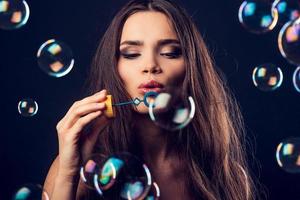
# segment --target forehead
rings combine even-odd
[[[143,41],[152,40],[166,38],[170,38],[175,39],[177,38],[176,34],[174,30],[171,22],[166,15],[160,12],[150,11],[144,11],[142,12],[138,12],[130,16],[126,21],[123,28],[122,32],[121,41],[126,40],[132,39],[137,40],[145,40]]]

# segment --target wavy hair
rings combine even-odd
[[[131,0],[118,11],[104,34],[96,51],[93,61],[88,81],[89,94],[92,94],[104,88],[113,96],[116,102],[128,101],[130,97],[126,91],[117,70],[117,65],[119,57],[119,47],[122,29],[127,18],[136,12],[151,11],[161,12],[166,15],[172,23],[182,48],[182,52],[186,67],[186,71],[182,89],[184,93],[193,97],[196,101],[196,113],[194,119],[187,127],[171,137],[169,141],[174,146],[180,150],[178,154],[186,165],[186,171],[187,183],[195,199],[216,200],[249,200],[255,198],[255,188],[247,166],[245,148],[245,137],[242,118],[236,100],[230,92],[223,79],[217,71],[204,41],[193,20],[182,7],[168,0]],[[96,151],[108,154],[121,151],[133,152],[132,145],[135,141],[132,126],[133,122],[132,107],[116,107],[117,116],[100,135]]]

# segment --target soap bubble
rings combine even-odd
[[[293,74],[293,84],[296,90],[296,91],[300,92],[300,65],[299,68],[298,66]]]
[[[149,170],[147,166],[141,162],[138,158],[131,154],[123,152],[106,157],[102,155],[95,155],[88,159],[85,163],[81,168],[80,172],[81,178],[89,187],[93,187],[97,192],[101,196],[106,197],[115,197],[112,199],[127,199],[129,200],[144,199],[148,193],[150,189],[152,182],[152,178]]]
[[[291,63],[296,65],[300,64],[300,18],[297,18],[296,20],[288,22],[284,25],[280,31],[278,38],[278,44],[280,52],[284,58],[285,58]]]
[[[188,125],[193,118],[195,114],[195,102],[191,96],[184,97],[180,94],[180,90],[170,90],[167,92],[163,92],[158,94],[154,101],[150,102],[149,109],[149,115],[153,122],[157,125],[167,130],[173,131],[177,130],[182,129]]]
[[[272,5],[272,10],[276,9],[278,12],[279,18],[278,22],[281,24],[284,24],[289,21],[294,20],[300,16],[300,4],[298,0],[275,0]]]
[[[257,0],[247,0],[249,1],[244,1],[241,5],[239,9],[239,15],[238,13],[240,23],[249,31],[258,34],[265,33],[270,31],[273,30],[277,23],[278,19],[278,13],[276,9],[271,10],[271,5],[265,2],[264,2]]]
[[[73,53],[72,52],[71,48],[63,42],[52,39],[51,39],[42,44],[37,53],[38,64],[41,69],[46,73],[51,76],[56,77],[60,77],[64,76],[70,72],[74,65]]]
[[[0,0],[0,28],[4,29],[5,30],[10,30],[17,29],[25,25],[27,22],[29,18],[30,10],[29,12],[29,7],[26,1],[24,0]]]
[[[46,191],[44,191],[41,185],[35,184],[33,184],[29,183],[31,184],[26,184],[19,189],[17,191],[14,195],[13,198],[13,200],[49,200],[49,197]]]
[[[281,86],[283,79],[283,75],[281,69],[273,64],[263,64],[254,68],[252,76],[252,79],[255,86],[259,89],[263,91],[271,91],[275,90]]]
[[[18,106],[18,111],[22,116],[26,117],[30,117],[34,116],[37,112],[38,110],[38,106],[37,102],[30,98],[26,98],[19,101]]]
[[[300,171],[300,138],[290,138],[281,142],[278,146],[276,152],[276,159],[278,164],[281,168],[287,172],[292,173],[299,173]]]

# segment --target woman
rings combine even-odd
[[[127,151],[141,157],[149,167],[154,179],[159,185],[161,192],[161,199],[174,199],[239,200],[254,199],[254,195],[251,178],[248,173],[244,154],[242,120],[236,103],[229,94],[221,79],[216,72],[207,49],[200,34],[191,19],[184,10],[168,0],[134,0],[129,2],[117,13],[102,39],[97,50],[91,70],[89,82],[90,96],[73,104],[65,116],[57,125],[57,129],[59,141],[59,154],[52,165],[45,182],[45,190],[51,195],[51,200],[88,199],[97,198],[79,182],[79,169],[81,162],[94,152],[100,152],[108,155],[114,152]],[[175,86],[185,94],[192,96],[196,101],[196,113],[194,118],[186,128],[177,132],[169,132],[154,125],[147,114],[148,110],[143,104],[136,106],[116,107],[116,117],[110,120],[104,115],[106,95],[111,94],[116,102],[124,102],[139,96],[142,100],[146,87],[164,87]]]

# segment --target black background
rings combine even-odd
[[[44,1],[28,1],[31,11],[28,23],[20,29],[12,31],[0,30],[0,90],[1,94],[0,103],[1,112],[0,141],[0,200],[11,199],[13,192],[24,183],[43,183],[50,165],[57,153],[57,138],[55,128],[56,124],[64,115],[73,102],[83,97],[83,84],[86,78],[89,65],[98,41],[110,22],[114,14],[126,1],[122,0],[101,1],[101,0],[75,1],[42,0]],[[229,84],[240,103],[246,124],[247,134],[254,147],[254,155],[260,164],[257,168],[252,160],[250,164],[260,182],[266,186],[269,200],[300,200],[300,187],[299,174],[290,174],[280,169],[276,162],[275,155],[276,148],[282,139],[292,136],[300,136],[299,118],[300,114],[300,94],[294,88],[292,82],[292,75],[296,67],[289,64],[281,57],[277,45],[277,37],[280,27],[276,27],[273,32],[262,35],[257,35],[247,32],[239,23],[237,15],[241,0],[217,0],[213,1],[199,0],[184,0],[178,1],[193,17],[213,54],[217,64],[225,73]],[[67,76],[60,78],[55,78],[48,76],[37,67],[36,52],[41,44],[52,38],[63,41],[72,48],[75,59],[75,66]],[[259,64],[272,62],[281,67],[284,77],[282,86],[274,92],[262,92],[254,87],[251,77],[254,66]],[[39,105],[39,110],[36,116],[29,118],[25,118],[18,114],[17,107],[18,101],[25,97],[30,97],[36,100]]]

